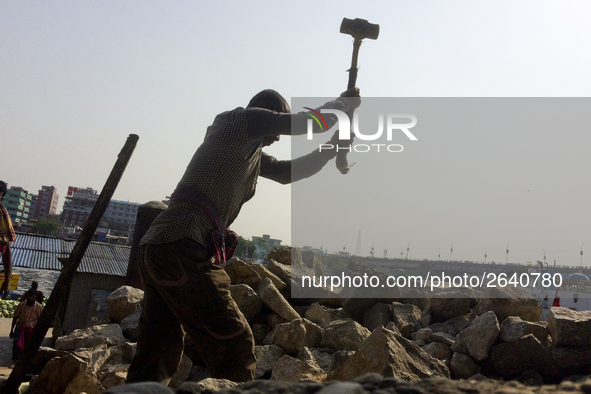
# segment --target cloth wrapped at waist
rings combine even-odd
[[[189,202],[198,208],[205,216],[214,229],[208,234],[207,241],[207,246],[208,250],[213,256],[216,264],[223,266],[234,255],[238,242],[237,234],[227,228],[221,217],[219,209],[206,194],[192,187],[179,184],[171,196],[171,201],[185,201]]]

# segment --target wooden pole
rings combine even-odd
[[[98,198],[68,259],[61,260],[64,265],[43,311],[34,328],[30,338],[4,386],[0,390],[0,394],[17,394],[26,373],[27,368],[32,362],[50,326],[54,319],[60,303],[67,294],[69,290],[73,277],[98,226],[99,222],[107,208],[136,146],[139,137],[134,134],[130,134]]]

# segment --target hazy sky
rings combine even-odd
[[[170,195],[213,118],[222,111],[245,105],[254,94],[264,88],[274,88],[287,97],[333,97],[345,90],[353,40],[338,32],[342,17],[363,18],[381,26],[379,39],[362,44],[358,84],[364,97],[589,97],[591,92],[591,52],[589,48],[591,4],[587,1],[370,1],[338,1],[285,3],[273,1],[238,2],[172,1],[17,2],[1,0],[0,5],[0,179],[35,192],[43,185],[56,185],[61,203],[69,185],[101,189],[129,133],[139,134],[140,141],[114,198],[143,203]],[[516,262],[541,259],[545,249],[548,261],[578,265],[581,242],[588,241],[585,258],[591,260],[591,238],[589,204],[588,157],[578,150],[569,156],[570,146],[588,146],[589,139],[566,130],[557,130],[570,145],[535,144],[514,156],[509,170],[487,157],[470,156],[471,144],[482,144],[478,138],[456,141],[454,146],[469,154],[462,165],[475,166],[498,177],[543,161],[548,177],[538,176],[527,182],[533,172],[524,171],[524,184],[491,183],[483,207],[494,205],[497,212],[513,212],[524,207],[543,207],[523,219],[497,220],[481,238],[463,221],[455,222],[458,215],[473,217],[473,213],[443,197],[468,188],[472,179],[453,165],[432,200],[421,193],[420,179],[402,174],[413,174],[413,167],[393,168],[402,194],[390,197],[393,207],[419,200],[425,209],[394,223],[398,236],[388,243],[375,239],[357,223],[351,223],[349,233],[327,243],[355,249],[358,231],[362,229],[364,255],[374,242],[379,255],[385,247],[392,257],[410,244],[410,258],[437,258],[438,249],[445,258],[454,242],[454,259],[482,259],[486,247],[489,260],[504,261],[507,243]],[[232,228],[245,237],[266,233],[290,243],[290,188],[260,179],[256,197],[247,204]],[[437,217],[435,227],[443,232],[420,231],[412,224],[426,221],[421,212],[431,212],[434,206],[444,213]],[[290,158],[290,138],[285,138],[267,151],[279,158]],[[506,194],[526,185],[530,200],[518,201]],[[486,138],[492,153],[497,147],[492,139]],[[330,162],[328,172],[341,177]]]

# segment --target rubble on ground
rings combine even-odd
[[[437,298],[424,298],[418,293],[407,298],[358,298],[350,292],[337,303],[323,299],[310,299],[309,305],[291,301],[288,289],[296,283],[289,276],[295,272],[321,272],[320,257],[287,249],[270,255],[268,266],[233,259],[227,268],[232,284],[232,295],[252,327],[256,345],[257,368],[254,381],[243,384],[207,377],[207,371],[185,355],[170,385],[177,393],[222,392],[318,393],[457,392],[485,393],[494,392],[591,392],[591,312],[578,312],[558,307],[551,308],[547,324],[542,320],[539,305],[515,289],[490,291],[485,298],[471,289],[438,290]],[[53,348],[43,348],[36,358],[29,394],[49,393],[174,392],[167,388],[151,384],[125,385],[126,374],[136,349],[137,332],[143,297],[141,290],[125,286],[112,293],[108,300],[110,323],[80,329],[59,338]],[[356,273],[363,269],[358,263],[350,268]]]

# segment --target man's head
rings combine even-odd
[[[4,196],[6,195],[7,191],[7,186],[6,182],[2,181],[0,181],[0,202],[2,201]]]
[[[250,101],[247,108],[262,108],[282,113],[291,113],[289,105],[285,99],[277,92],[271,89],[266,89],[256,94]]]
[[[261,108],[283,113],[291,113],[289,105],[285,99],[277,92],[271,89],[266,89],[256,94],[250,101],[247,108]],[[263,146],[269,146],[280,139],[279,135],[266,135],[263,140]]]
[[[31,306],[35,304],[37,294],[37,290],[33,289],[31,289],[27,291],[26,299],[27,305]]]

